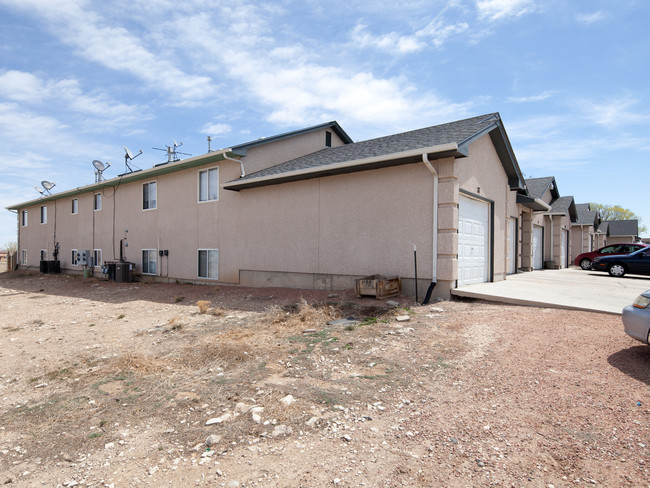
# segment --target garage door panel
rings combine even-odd
[[[459,243],[458,268],[459,286],[488,281],[488,241],[489,207],[487,203],[461,196],[459,200]]]

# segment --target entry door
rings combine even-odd
[[[489,264],[488,257],[489,246],[488,242],[489,230],[489,204],[484,202],[461,195],[459,199],[458,264],[458,286],[488,281]]]
[[[517,256],[516,255],[516,237],[517,239],[516,230],[515,219],[510,218],[507,222],[507,274],[514,274],[516,271]]]
[[[561,257],[560,261],[561,263],[561,268],[566,268],[567,266],[567,249],[568,235],[568,231],[566,230],[561,230],[561,251],[560,249]]]
[[[543,227],[539,226],[533,226],[533,269],[542,269],[543,265]]]

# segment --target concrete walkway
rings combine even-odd
[[[650,276],[626,276],[622,278],[614,278],[603,272],[586,271],[576,268],[558,270],[543,270],[509,275],[506,280],[492,283],[484,283],[469,285],[452,290],[452,295],[513,304],[602,312],[621,315],[623,307],[632,304],[638,295],[650,288]]]

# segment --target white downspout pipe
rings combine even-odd
[[[433,234],[432,257],[433,260],[432,265],[432,284],[437,283],[437,271],[438,249],[438,183],[439,185],[438,173],[429,160],[427,153],[422,153],[422,160],[425,165],[433,175],[433,219],[432,228]]]
[[[243,162],[241,159],[235,159],[231,157],[230,157],[224,152],[223,154],[222,152],[222,157],[226,160],[236,162],[240,164],[240,172],[241,170],[240,178],[242,178],[246,176]]]

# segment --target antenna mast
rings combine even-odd
[[[170,163],[180,161],[179,154],[182,155],[191,156],[191,154],[178,151],[177,152],[177,148],[182,146],[183,142],[178,143],[173,138],[173,146],[169,146],[165,145],[166,149],[154,147],[152,149],[163,151],[167,152],[167,163]]]

